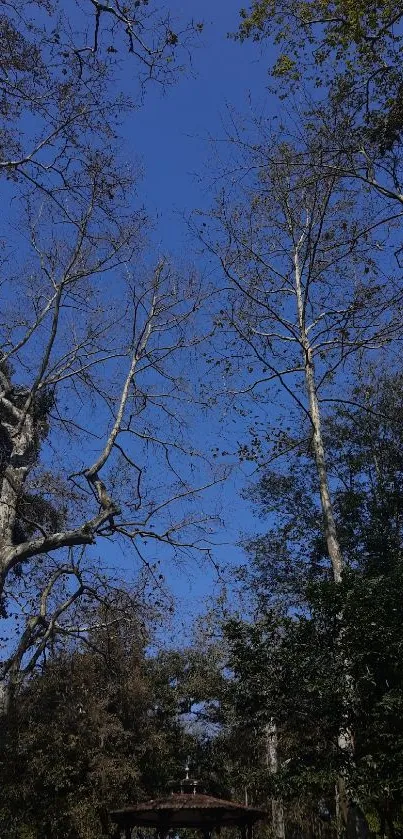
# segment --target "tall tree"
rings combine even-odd
[[[4,329],[4,355],[13,361],[20,384],[13,384],[9,367],[2,366],[2,404],[3,452],[1,500],[1,578],[3,598],[11,594],[15,572],[31,578],[39,566],[44,587],[31,614],[27,640],[40,632],[41,642],[58,630],[60,609],[47,611],[57,581],[76,578],[78,597],[89,591],[89,584],[84,583],[77,564],[68,560],[67,553],[73,547],[94,545],[98,538],[122,537],[130,542],[141,563],[148,563],[143,550],[147,542],[163,544],[175,551],[186,550],[197,541],[201,550],[209,550],[203,539],[204,517],[186,504],[213,478],[194,484],[189,449],[177,430],[181,419],[177,406],[188,401],[188,389],[180,377],[181,358],[200,341],[190,324],[203,296],[197,281],[178,295],[177,280],[163,259],[148,278],[132,277],[125,267],[123,277],[115,276],[114,287],[106,290],[103,279],[108,268],[114,273],[124,261],[128,242],[114,237],[114,223],[111,231],[96,230],[95,239],[102,242],[94,254],[79,232],[74,242],[41,241],[36,233],[35,247],[39,252],[37,271],[30,286],[36,289],[32,307],[19,314],[13,293],[19,290],[11,280],[9,296],[12,309]],[[43,566],[43,555],[54,556],[57,551],[61,568],[54,568],[52,559]],[[161,470],[158,491],[154,488],[156,470]],[[46,425],[46,448],[40,438]],[[43,579],[44,566],[49,569],[49,578]]]
[[[275,152],[272,147],[265,157],[263,149],[253,146],[248,162],[254,168],[251,180],[236,199],[236,190],[222,191],[210,218],[210,232],[198,231],[207,248],[218,257],[229,286],[228,308],[222,310],[219,322],[224,334],[234,332],[247,351],[240,369],[243,375],[246,363],[250,382],[238,390],[228,385],[229,396],[256,394],[261,401],[272,384],[283,388],[289,405],[302,413],[315,458],[325,535],[335,581],[341,580],[343,561],[335,527],[322,430],[322,414],[326,405],[335,399],[339,369],[347,373],[350,359],[389,345],[401,337],[400,324],[401,291],[399,274],[392,265],[387,277],[377,259],[376,242],[371,236],[376,207],[367,214],[356,191],[343,185],[337,177],[323,176],[316,146],[299,150],[280,142]],[[296,440],[283,432],[278,452],[281,456]]]
[[[336,389],[340,371],[347,375],[351,358],[364,356],[369,351],[386,346],[399,335],[401,294],[398,277],[391,272],[383,279],[383,267],[377,266],[375,242],[371,242],[371,232],[378,224],[372,207],[368,216],[353,188],[345,186],[336,175],[323,174],[317,146],[294,149],[284,141],[264,156],[260,147],[252,146],[252,162],[255,166],[255,179],[250,177],[238,201],[233,197],[237,187],[231,187],[231,201],[223,191],[212,214],[210,236],[201,235],[208,248],[218,257],[230,288],[228,305],[221,313],[220,325],[236,335],[234,357],[238,359],[237,339],[244,348],[242,371],[249,370],[250,383],[232,392],[234,400],[255,392],[257,403],[270,399],[267,388],[274,383],[285,391],[287,409],[297,406],[303,417],[316,468],[316,485],[320,500],[323,531],[335,583],[341,583],[345,566],[340,537],[337,527],[323,431],[323,414],[326,403],[343,397]],[[353,761],[353,735],[347,723],[349,704],[352,700],[351,676],[346,658],[344,673],[345,710],[340,721],[339,748]],[[345,823],[361,834],[361,817],[350,792],[345,789],[345,778],[340,778],[340,797]],[[275,458],[296,446],[295,432],[280,431],[270,456]],[[259,446],[259,431],[254,430],[254,436]]]

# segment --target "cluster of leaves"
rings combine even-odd
[[[403,15],[403,6],[400,0],[365,2],[357,0],[316,0],[307,3],[303,0],[255,0],[249,8],[241,10],[241,22],[237,36],[242,40],[249,38],[260,40],[267,38],[275,41],[277,57],[272,69],[275,77],[292,86],[309,77],[316,87],[325,86],[336,99],[342,100],[363,116],[361,124],[367,126],[369,136],[385,151],[390,148],[399,140],[402,128],[402,80],[401,65],[402,49],[401,26]]]

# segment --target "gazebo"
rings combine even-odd
[[[222,827],[238,827],[242,839],[252,839],[252,828],[255,823],[268,817],[265,811],[231,801],[218,798],[197,792],[198,781],[188,777],[190,768],[186,767],[186,776],[181,783],[179,792],[173,792],[168,796],[154,799],[110,812],[110,819],[115,826],[114,839],[132,839],[132,833],[135,828],[153,828],[157,839],[165,839],[171,831],[174,835],[178,829],[185,828],[195,829],[201,832],[204,839],[210,839],[214,830],[219,833]]]

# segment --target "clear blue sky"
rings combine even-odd
[[[211,153],[211,139],[220,140],[224,136],[222,124],[227,105],[243,113],[249,110],[249,96],[256,103],[266,105],[269,99],[266,93],[268,56],[261,53],[259,45],[250,43],[240,44],[227,37],[227,33],[236,30],[241,3],[236,0],[192,0],[188,3],[172,0],[169,5],[173,16],[183,20],[204,21],[204,30],[193,51],[191,72],[178,78],[177,84],[162,93],[158,87],[150,86],[142,109],[132,114],[123,129],[129,146],[138,152],[144,164],[144,178],[142,194],[150,211],[157,216],[156,241],[169,250],[181,250],[186,232],[177,212],[188,211],[207,203],[206,164]]]
[[[188,3],[172,0],[170,7],[173,17],[204,22],[204,30],[193,53],[191,72],[180,77],[175,85],[163,93],[159,88],[150,86],[142,108],[130,116],[123,128],[128,147],[143,161],[144,179],[140,188],[140,197],[156,221],[154,237],[156,249],[172,253],[180,258],[191,255],[192,244],[181,215],[210,204],[208,163],[212,153],[211,139],[217,142],[224,138],[223,124],[228,106],[245,115],[250,112],[250,99],[254,106],[273,112],[274,103],[267,93],[269,56],[261,52],[258,44],[240,44],[226,37],[227,32],[236,31],[241,3],[233,0],[192,0]],[[258,526],[250,508],[240,497],[241,487],[245,482],[243,473],[238,472],[213,499],[226,520],[225,530],[217,535],[219,540],[228,543],[215,550],[217,560],[238,563],[244,556],[235,546],[240,536]],[[212,567],[191,565],[180,569],[166,568],[168,581],[178,598],[179,619],[187,623],[186,616],[203,611],[203,599],[217,589],[216,577]],[[216,445],[226,445],[225,437],[232,435],[229,417],[223,418],[222,427],[218,416]],[[219,142],[221,154],[225,154],[225,145]],[[199,435],[204,436],[202,426]]]

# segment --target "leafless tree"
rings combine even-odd
[[[360,194],[352,188],[344,188],[337,174],[324,175],[315,157],[309,162],[308,151],[298,152],[285,143],[270,149],[265,159],[259,151],[254,160],[255,182],[239,189],[236,185],[222,190],[208,224],[200,229],[194,216],[194,225],[207,248],[218,257],[228,284],[228,305],[222,310],[220,323],[223,333],[234,334],[244,343],[246,354],[227,372],[249,378],[249,382],[239,389],[228,387],[228,393],[235,397],[256,394],[264,401],[268,385],[279,384],[285,390],[289,406],[295,406],[307,421],[318,474],[326,540],[336,582],[341,579],[342,561],[335,532],[321,427],[321,417],[325,404],[344,397],[337,391],[338,371],[347,376],[349,360],[401,342],[401,316],[402,292],[399,272],[387,257],[395,247],[393,233],[384,219],[382,227],[377,207],[359,211]]]
[[[98,572],[91,545],[114,543],[117,552],[129,544],[139,563],[148,568],[158,586],[157,545],[178,554],[195,548],[208,552],[208,519],[195,508],[199,490],[217,480],[206,461],[186,439],[186,423],[195,407],[191,383],[197,378],[193,355],[204,336],[198,312],[207,293],[193,271],[178,276],[165,256],[145,257],[146,218],[135,195],[136,182],[118,132],[122,115],[139,104],[148,82],[168,85],[189,57],[188,49],[200,24],[180,24],[159,6],[138,0],[126,3],[79,0],[70,4],[15,0],[0,4],[0,172],[3,176],[2,257],[0,341],[0,595],[2,612],[20,628],[6,638],[2,675],[14,692],[46,653],[46,646],[65,634],[77,602],[105,596],[106,569]]]
[[[103,3],[96,0],[75,0],[67,5],[58,1],[50,4],[45,0],[35,0],[31,3],[15,0],[0,3],[0,123],[0,172],[7,177],[15,190],[38,189],[53,197],[68,212],[61,198],[69,190],[78,193],[80,189],[80,166],[88,148],[114,149],[116,155],[117,127],[127,109],[137,107],[146,83],[151,81],[163,85],[171,83],[189,59],[189,51],[194,35],[202,29],[201,24],[173,22],[169,14],[155,4],[136,0],[123,4],[114,1]]]
[[[34,662],[57,627],[60,607],[64,614],[78,596],[89,594],[74,563],[67,561],[69,548],[94,545],[100,540],[131,544],[140,564],[152,566],[146,545],[154,556],[157,543],[176,554],[195,548],[208,553],[208,517],[197,510],[196,497],[217,479],[194,444],[187,442],[186,424],[195,409],[191,365],[200,342],[207,336],[201,330],[199,312],[209,294],[192,270],[186,278],[177,274],[162,256],[152,269],[141,265],[142,213],[126,213],[117,198],[109,198],[111,163],[106,161],[107,183],[103,161],[97,154],[88,167],[87,201],[70,202],[75,214],[69,224],[51,197],[34,208],[28,201],[20,240],[15,232],[12,267],[3,266],[3,314],[1,326],[1,409],[0,576],[4,603],[12,595],[16,576],[35,576],[39,558],[58,556],[58,563],[39,589],[17,649],[7,660],[8,677],[27,670],[23,658],[36,638]],[[42,614],[57,583],[68,578],[78,586],[55,610],[52,619]],[[124,188],[117,174],[113,182],[117,193]],[[16,256],[20,241],[21,260]]]

